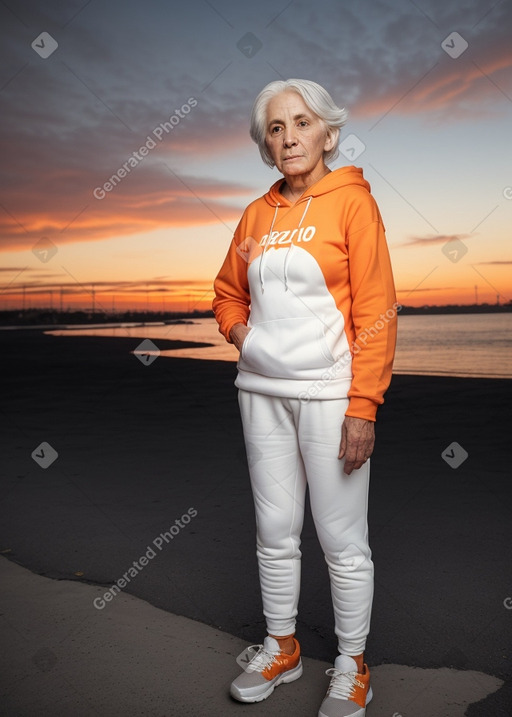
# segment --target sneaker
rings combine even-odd
[[[241,702],[256,702],[266,699],[278,684],[291,682],[299,678],[302,674],[302,665],[300,657],[300,647],[298,641],[294,639],[295,647],[295,652],[291,655],[281,652],[279,644],[274,638],[267,636],[263,645],[250,646],[249,650],[259,649],[245,669],[231,684],[230,693],[232,697]]]
[[[372,689],[370,685],[370,674],[368,666],[364,664],[363,673],[357,673],[357,664],[349,655],[340,655],[335,659],[334,668],[327,669],[326,674],[332,677],[326,696],[321,705],[318,717],[365,717],[367,705],[373,697]]]

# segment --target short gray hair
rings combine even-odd
[[[334,137],[334,144],[332,149],[324,152],[324,161],[327,163],[336,159],[338,155],[338,145],[340,128],[345,124],[348,114],[347,110],[336,105],[327,91],[320,85],[312,81],[300,79],[277,80],[266,85],[256,98],[252,109],[250,127],[250,136],[257,143],[263,162],[272,168],[275,166],[272,158],[268,151],[265,140],[267,119],[266,114],[268,103],[276,95],[288,90],[297,92],[302,98],[311,111],[318,115],[325,124],[330,135]]]

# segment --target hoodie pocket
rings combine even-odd
[[[324,369],[334,364],[334,359],[327,345],[323,323],[315,317],[279,319],[255,324],[247,335],[242,346],[238,365],[241,370],[250,371],[270,377],[307,379],[315,377],[320,369]]]

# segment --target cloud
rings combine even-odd
[[[494,261],[478,262],[478,265],[510,265],[512,264],[512,260],[498,260]]]
[[[464,0],[442,6],[436,2],[409,3],[371,2],[371,16],[364,14],[369,5],[324,2],[314,6],[295,0],[293,22],[285,14],[275,25],[277,58],[271,62],[284,76],[303,74],[326,85],[338,101],[347,105],[352,115],[378,119],[392,110],[395,114],[468,120],[483,113],[504,115],[503,102],[507,103],[504,93],[512,95],[510,72],[512,61],[509,33],[512,11],[509,3],[496,3],[490,10],[487,2]],[[442,49],[441,43],[456,28],[468,44],[468,48],[460,57],[453,59]],[[299,70],[292,71],[289,50],[291,46],[300,48],[300,53],[291,55]],[[492,105],[483,103],[486,99],[492,99]]]
[[[166,226],[186,226],[236,221],[240,215],[240,205],[225,201],[225,197],[245,196],[250,190],[234,183],[188,176],[155,159],[153,163],[135,168],[107,192],[103,190],[98,200],[93,193],[96,188],[104,186],[123,163],[103,175],[84,165],[80,168],[54,167],[47,171],[34,167],[31,175],[27,177],[22,191],[5,192],[0,211],[0,231],[3,238],[1,249],[31,249],[40,238],[48,236],[56,245],[78,241],[90,241],[151,231]],[[47,167],[42,157],[42,168]]]
[[[436,287],[426,288],[422,287],[419,287],[411,289],[407,288],[401,289],[396,289],[397,293],[401,294],[404,293],[410,294],[413,293],[434,292],[443,291],[460,290],[460,287]]]
[[[447,243],[447,242],[467,239],[473,236],[472,234],[454,234],[452,235],[435,235],[417,236],[409,237],[408,241],[400,244],[394,245],[394,248],[407,248],[420,245],[421,246],[428,246]]]
[[[186,289],[192,291],[207,291],[211,289],[211,282],[194,279],[186,279],[178,280],[163,278],[157,278],[135,281],[104,280],[84,283],[63,280],[49,281],[47,277],[43,282],[30,277],[30,270],[24,275],[24,281],[2,291],[2,296],[19,295],[24,292],[27,296],[52,292],[61,293],[67,296],[89,294],[93,291],[99,295],[104,294],[139,294],[144,295],[157,293],[180,294]]]

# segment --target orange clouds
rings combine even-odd
[[[46,183],[29,182],[23,194],[7,193],[0,214],[1,250],[29,250],[43,236],[49,237],[55,244],[82,241],[91,241],[146,232],[167,226],[180,226],[201,225],[239,220],[240,207],[218,201],[225,196],[233,197],[247,192],[238,185],[187,177],[181,178],[176,174],[157,168],[139,168],[121,181],[108,192],[103,192],[104,199],[95,199],[93,189],[101,185],[85,167],[82,172],[54,171]],[[104,177],[103,182],[108,182],[110,175]]]
[[[404,248],[416,246],[430,246],[440,244],[446,244],[446,243],[469,238],[474,235],[458,233],[460,234],[446,235],[412,236],[408,238],[408,241],[394,246]]]
[[[155,278],[144,281],[128,281],[118,280],[106,281],[78,282],[65,273],[54,275],[50,274],[41,276],[38,270],[12,267],[1,272],[8,277],[10,273],[16,274],[15,281],[6,281],[1,292],[2,308],[6,309],[12,306],[23,308],[85,309],[108,313],[115,311],[131,309],[157,311],[202,311],[211,309],[212,293],[212,281],[191,279],[181,280],[172,280],[168,278]]]
[[[455,60],[443,55],[440,48],[440,56],[415,76],[405,71],[396,77],[397,82],[380,95],[375,95],[367,100],[361,100],[354,108],[354,114],[372,118],[386,115],[392,110],[398,114],[411,114],[415,115],[441,111],[452,118],[461,117],[468,118],[468,111],[473,115],[484,112],[495,113],[495,105],[486,108],[484,102],[490,97],[496,98],[496,94],[512,99],[512,90],[510,80],[512,68],[512,48],[489,47],[486,54],[480,58],[479,53],[471,53],[471,45],[467,52]]]

